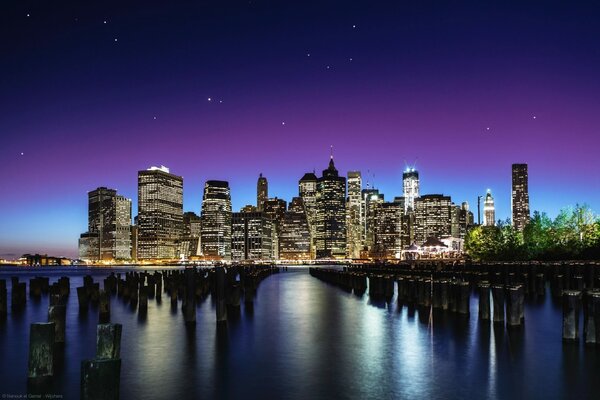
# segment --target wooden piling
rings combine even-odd
[[[478,284],[479,300],[479,308],[478,313],[479,319],[484,320],[490,320],[490,286],[488,282],[483,282]]]
[[[55,328],[55,333],[54,337],[55,343],[60,344],[65,344],[66,318],[66,305],[56,304],[58,305],[50,305],[48,309],[48,322],[53,323]]]
[[[579,312],[581,297],[581,292],[573,290],[565,290],[562,297],[563,301],[563,341],[576,341],[579,337]]]
[[[99,324],[97,327],[97,344],[96,359],[120,359],[120,350],[122,330],[122,324],[113,324],[109,323],[107,324]]]
[[[0,318],[4,318],[7,314],[7,294],[6,281],[4,280],[0,280]]]
[[[469,283],[461,281],[457,283],[456,289],[458,294],[457,312],[461,314],[470,314],[470,290]]]
[[[227,318],[227,314],[225,292],[225,272],[223,267],[215,267],[216,291],[216,318],[218,323],[226,322]]]
[[[81,387],[80,398],[83,400],[114,400],[119,399],[120,385],[120,379],[121,359],[97,359],[95,360],[86,360],[82,362],[81,369]]]
[[[105,324],[110,322],[111,307],[110,306],[110,296],[109,292],[105,289],[100,291],[99,296],[99,324]]]
[[[521,318],[520,295],[520,291],[519,287],[515,286],[507,287],[506,294],[506,304],[507,326],[513,326],[513,327],[521,325]]]
[[[55,332],[55,328],[54,323],[34,323],[30,325],[30,341],[29,348],[28,371],[28,378],[31,380],[37,380],[51,377],[53,375]]]
[[[504,323],[504,287],[501,285],[495,285],[491,287],[492,292],[493,308],[493,323]]]

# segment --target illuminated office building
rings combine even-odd
[[[347,258],[360,258],[360,252],[362,249],[362,233],[361,212],[361,204],[362,200],[361,196],[362,186],[362,182],[361,173],[358,171],[349,171],[347,175],[348,197],[346,205],[347,254]]]
[[[317,186],[316,247],[316,258],[345,258],[346,254],[346,208],[345,204],[346,196],[346,181],[345,177],[339,175],[332,156],[329,162],[328,168],[323,171],[322,177],[318,179]]]
[[[418,171],[413,168],[407,168],[403,173],[403,196],[405,200],[405,214],[410,210],[415,210],[415,199],[419,197],[419,175]]]
[[[512,194],[511,199],[512,219],[512,223],[515,228],[522,231],[529,221],[530,219],[529,195],[528,190],[528,168],[527,164],[512,164]]]
[[[495,211],[494,200],[491,194],[490,190],[488,190],[484,200],[484,204],[483,225],[486,226],[495,226],[496,222],[495,221]]]
[[[130,235],[131,225],[131,200],[117,194],[117,190],[100,187],[88,193],[88,231],[80,236],[79,245],[79,257],[86,260],[93,261],[127,260],[131,258],[131,239]]]
[[[291,202],[289,208],[285,214],[281,225],[279,239],[279,258],[283,260],[306,260],[311,258],[310,249],[310,232],[303,201],[301,197],[294,197]]]
[[[263,212],[256,211],[238,212],[232,213],[231,253],[232,260],[237,261],[252,260],[259,261],[269,261],[273,259],[272,228],[272,219]]]
[[[201,215],[201,247],[203,257],[210,260],[231,260],[232,211],[230,190],[228,182],[216,180],[208,180],[205,184],[203,196]]]
[[[438,194],[430,194],[421,196],[415,199],[415,205],[414,238],[417,243],[422,244],[430,237],[434,237],[438,239],[452,236],[452,221],[453,205],[450,196],[445,196]]]
[[[150,259],[172,259],[179,258],[178,250],[183,228],[183,178],[170,173],[169,168],[162,167],[153,167],[138,172],[138,234],[137,255],[139,260]]]
[[[257,183],[257,202],[256,206],[258,210],[259,211],[263,211],[263,206],[264,202],[268,199],[268,183],[266,177],[263,177],[262,172],[259,176]]]
[[[311,259],[316,258],[317,214],[317,205],[316,201],[317,197],[317,184],[318,180],[315,173],[307,173],[299,180],[299,195],[303,201],[310,232],[311,242]]]

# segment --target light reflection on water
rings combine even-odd
[[[576,346],[565,346],[561,340],[561,307],[547,296],[544,301],[527,300],[524,329],[510,331],[477,320],[477,298],[472,296],[470,317],[398,305],[395,296],[390,303],[372,301],[367,294],[358,297],[313,278],[302,268],[291,268],[262,281],[253,308],[242,306],[240,315],[230,315],[227,326],[218,330],[215,320],[215,306],[210,296],[198,306],[195,330],[186,328],[180,308],[172,312],[169,298],[164,294],[160,304],[150,298],[145,319],[115,297],[111,301],[111,321],[123,324],[121,398],[230,398],[234,399],[273,398],[308,399],[354,398],[358,399],[415,398],[449,399],[456,398],[588,398],[598,393],[600,365],[598,350]],[[29,323],[47,320],[47,297],[37,303],[28,297],[27,310],[21,314],[9,314],[5,321],[0,323],[0,393],[25,393]],[[74,288],[82,285],[82,276],[90,271],[70,272],[72,289],[67,310],[67,342],[62,363],[54,380],[55,390],[69,398],[78,398],[80,361],[94,356],[97,309],[80,316]],[[106,270],[93,270],[96,283],[107,274]],[[0,278],[9,280],[14,271],[0,271]],[[40,274],[39,270],[23,276],[22,280]],[[65,272],[53,273],[52,283]]]

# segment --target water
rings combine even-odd
[[[253,310],[242,307],[240,315],[229,320],[225,329],[216,329],[215,306],[210,297],[198,306],[196,330],[186,329],[180,308],[172,312],[168,296],[163,296],[162,304],[149,300],[147,317],[143,319],[115,296],[111,301],[111,321],[123,324],[122,351],[121,398],[171,399],[176,398],[269,399],[381,399],[404,398],[454,399],[503,398],[598,398],[600,391],[600,349],[564,344],[561,339],[561,308],[547,294],[543,300],[527,300],[525,307],[525,326],[515,332],[477,321],[477,297],[471,297],[471,313],[469,317],[440,312],[431,313],[398,305],[394,298],[390,304],[371,302],[367,294],[360,298],[310,276],[306,268],[290,268],[263,281],[259,287]],[[95,357],[97,310],[92,310],[85,316],[79,316],[75,287],[82,285],[82,277],[89,269],[50,271],[18,271],[21,281],[42,273],[51,276],[51,283],[67,273],[71,279],[71,293],[67,308],[67,341],[62,362],[54,379],[54,393],[69,398],[79,398],[80,361]],[[26,394],[29,323],[47,321],[47,296],[37,303],[28,297],[27,310],[17,315],[11,313],[0,325],[0,394]],[[6,279],[10,297],[10,276],[17,274],[12,270],[0,270],[0,279]],[[108,270],[91,270],[95,282],[107,275]]]

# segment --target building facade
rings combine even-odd
[[[279,259],[286,260],[307,260],[311,258],[310,247],[310,231],[303,201],[301,197],[294,197],[291,202],[289,208],[285,214],[280,228],[279,245]]]
[[[419,174],[417,170],[413,168],[407,168],[403,173],[403,196],[405,200],[405,214],[410,210],[415,210],[415,199],[419,197]]]
[[[515,228],[519,230],[523,230],[525,226],[529,223],[530,217],[529,196],[528,189],[528,168],[527,164],[512,164],[512,194],[511,199],[512,223]]]
[[[347,258],[355,259],[360,258],[360,252],[362,249],[362,234],[361,211],[362,195],[361,197],[362,187],[362,179],[360,171],[349,171],[347,175],[348,197],[346,205],[347,253]]]
[[[230,188],[228,182],[216,180],[208,180],[205,184],[203,196],[201,215],[201,237],[200,241],[201,245],[202,255],[205,259],[214,260],[231,260],[232,220],[232,212]]]
[[[484,202],[483,225],[486,226],[496,226],[495,213],[495,209],[494,200],[489,189],[486,194]]]
[[[255,211],[243,212],[238,212],[232,213],[231,256],[232,260],[237,261],[253,260],[258,261],[269,261],[273,259],[272,230],[272,220],[263,212]]]
[[[414,236],[414,240],[420,244],[424,243],[428,238],[433,237],[439,239],[452,236],[452,202],[450,196],[446,196],[438,194],[430,194],[421,196],[415,199],[415,205]]]
[[[182,257],[186,258],[199,256],[201,253],[200,237],[201,233],[201,218],[195,212],[185,212],[183,215],[183,228],[182,237],[180,241],[180,248],[179,252]]]
[[[311,243],[311,259],[316,258],[316,247],[317,225],[317,184],[318,180],[315,173],[307,173],[299,180],[299,196],[302,198],[310,231]]]
[[[179,258],[178,250],[183,228],[183,178],[170,173],[169,168],[162,167],[154,167],[138,172],[138,233],[137,254],[138,260],[165,259],[172,259]]]
[[[403,248],[402,233],[403,218],[404,212],[403,204],[396,202],[383,202],[378,204],[375,210],[375,222],[373,232],[373,244],[371,254],[372,258],[385,259],[399,259]]]
[[[345,177],[339,175],[334,163],[333,157],[331,157],[328,168],[323,171],[322,177],[318,179],[317,188],[316,255],[317,258],[345,258],[346,254],[346,181]]]
[[[263,211],[263,206],[264,202],[268,199],[268,182],[265,176],[264,178],[261,172],[260,174],[257,183],[257,202],[256,206],[258,210],[259,211]]]
[[[100,187],[88,193],[88,231],[80,236],[79,245],[79,257],[85,260],[94,261],[127,260],[131,259],[131,200],[117,194],[117,190]]]

